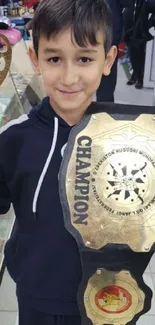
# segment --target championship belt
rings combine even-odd
[[[78,245],[82,262],[83,276],[78,295],[78,299],[82,320],[82,325],[135,325],[140,316],[149,311],[151,304],[152,292],[143,281],[143,274],[152,256],[155,239],[155,118],[153,114],[154,108],[112,104],[97,104],[93,103],[89,108],[85,117],[71,132],[59,174],[60,195],[66,229],[73,235]]]

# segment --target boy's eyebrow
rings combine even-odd
[[[85,53],[97,53],[98,51],[94,49],[89,49],[85,48],[87,49],[80,49],[80,51],[78,52]]]
[[[63,51],[61,49],[53,48],[45,48],[44,51],[45,54],[52,54],[52,53],[54,54],[60,52],[62,53]],[[97,53],[98,51],[94,49],[91,49],[83,48],[77,51],[80,53],[89,53],[89,54],[93,53]]]
[[[50,48],[45,48],[44,51],[45,54],[49,54],[58,52],[59,50],[58,49]]]

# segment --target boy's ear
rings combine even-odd
[[[108,76],[110,74],[112,66],[117,56],[118,50],[117,52],[117,48],[116,46],[112,46],[109,52],[108,53],[104,64],[103,73],[104,76]]]
[[[37,75],[39,76],[41,74],[38,60],[37,56],[33,47],[29,47],[28,53],[34,67],[34,69]]]

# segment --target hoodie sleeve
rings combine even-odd
[[[11,203],[11,200],[9,190],[7,186],[7,184],[5,180],[4,174],[1,165],[0,167],[0,214],[5,214],[9,211]]]

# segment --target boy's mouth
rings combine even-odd
[[[67,91],[59,89],[58,89],[62,94],[67,95],[74,95],[79,93],[83,90],[75,91]]]

